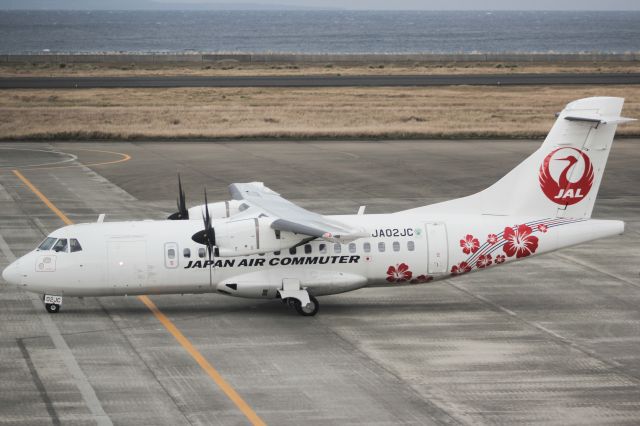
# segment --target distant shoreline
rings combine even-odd
[[[144,64],[189,63],[212,64],[224,61],[245,65],[250,64],[325,64],[348,65],[366,65],[374,63],[389,64],[466,62],[475,63],[509,62],[526,63],[548,63],[567,62],[578,63],[601,62],[640,62],[640,52],[629,52],[627,53],[458,53],[450,54],[428,53],[400,54],[370,53],[358,54],[264,53],[97,53],[84,53],[66,54],[44,53],[22,54],[0,54],[0,63],[109,63]]]

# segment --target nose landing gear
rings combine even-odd
[[[45,309],[46,307],[47,312],[52,313],[58,313],[60,309],[60,305],[56,304],[45,304]]]
[[[46,295],[43,296],[43,301],[45,305],[47,312],[52,313],[58,313],[61,307],[62,301],[62,297],[60,296]]]

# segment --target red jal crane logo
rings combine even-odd
[[[539,175],[539,180],[543,193],[552,201],[561,205],[572,205],[578,203],[586,197],[592,186],[594,177],[593,167],[589,158],[586,153],[575,148],[563,147],[555,150],[546,156],[540,168]],[[563,167],[557,179],[552,176],[551,167],[558,171],[558,166]],[[563,166],[559,164],[566,164]]]

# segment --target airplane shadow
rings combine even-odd
[[[388,315],[395,312],[414,313],[432,312],[437,313],[456,313],[461,312],[468,313],[476,311],[486,311],[487,307],[476,303],[462,302],[448,302],[444,303],[432,302],[418,302],[404,303],[400,302],[378,303],[358,302],[349,304],[342,302],[324,302],[320,299],[321,308],[317,316],[327,316]],[[161,312],[168,316],[175,315],[200,316],[223,315],[256,315],[280,317],[299,316],[295,310],[276,300],[258,301],[249,301],[242,303],[235,300],[233,304],[223,305],[219,303],[203,304],[181,304],[167,305],[156,302]],[[149,316],[149,310],[143,304],[120,306],[98,302],[103,310],[111,314],[134,316]],[[90,306],[82,307],[75,306],[71,307],[66,306],[59,315],[70,314],[83,316],[91,313],[94,309]]]

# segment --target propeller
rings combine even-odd
[[[204,229],[193,234],[192,239],[195,242],[207,246],[208,255],[209,261],[211,261],[216,243],[215,235],[215,231],[212,225],[211,221],[211,217],[209,213],[208,206],[207,193],[206,195],[206,188],[204,192],[205,204],[205,209],[203,215]]]
[[[180,176],[178,173],[178,178],[179,194],[177,199],[177,203],[178,211],[172,214],[167,218],[170,220],[185,220],[189,219],[189,215],[188,211],[186,207],[186,200],[185,193],[182,188]]]

